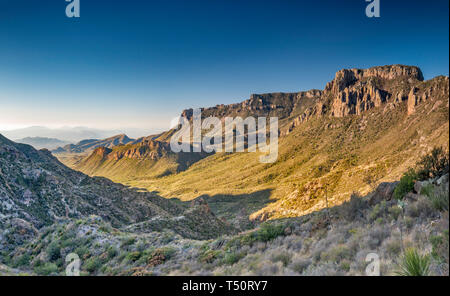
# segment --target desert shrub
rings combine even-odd
[[[449,209],[449,197],[448,192],[433,192],[429,197],[429,198],[434,209],[440,211],[448,211]]]
[[[127,238],[127,239],[123,241],[122,246],[129,246],[134,244],[136,240],[135,238]]]
[[[46,276],[50,275],[55,274],[58,272],[58,268],[56,264],[48,262],[47,263],[40,265],[35,266],[34,268],[34,272],[39,275],[43,275]]]
[[[257,232],[257,239],[260,241],[266,242],[275,239],[275,238],[284,234],[284,229],[283,225],[278,225],[270,223],[266,223],[268,224],[263,224]]]
[[[416,219],[415,219],[411,217],[407,216],[403,218],[404,225],[405,225],[407,229],[411,229],[414,226]]]
[[[294,259],[290,266],[291,269],[296,272],[300,274],[301,274],[311,265],[312,261],[310,259],[306,259],[300,258],[302,259]]]
[[[422,216],[423,217],[429,217],[432,215],[433,211],[432,205],[429,199],[425,197],[421,196],[420,196],[418,200],[407,207],[405,212],[407,216],[409,216],[415,218]]]
[[[88,254],[89,254],[89,248],[87,246],[83,245],[84,246],[81,246],[75,249],[75,251],[74,251],[78,256],[83,257]]]
[[[385,214],[387,210],[387,205],[386,201],[382,201],[382,202],[375,205],[371,211],[368,216],[369,220],[372,222],[376,220]]]
[[[386,248],[387,253],[391,255],[393,257],[395,257],[401,253],[402,248],[402,244],[400,240],[400,239],[391,238],[389,241],[387,241],[385,246]]]
[[[14,266],[18,267],[20,266],[24,266],[28,267],[30,263],[31,257],[30,259],[30,255],[26,253],[19,257],[18,258],[15,262]]]
[[[388,210],[388,211],[392,219],[393,220],[397,220],[400,215],[402,214],[402,209],[397,205],[395,205],[391,207]]]
[[[53,242],[48,245],[47,250],[46,250],[49,257],[50,261],[54,261],[60,258],[61,254],[61,250],[59,245],[57,242]]]
[[[400,261],[399,266],[400,270],[396,274],[403,276],[426,276],[430,274],[430,255],[423,255],[419,254],[417,250],[413,248],[408,248],[405,252]]]
[[[272,255],[272,261],[275,262],[280,262],[284,265],[282,266],[288,266],[291,261],[292,256],[289,252],[281,251]]]
[[[339,245],[338,245],[327,252],[325,252],[321,254],[321,259],[325,261],[335,262],[339,262],[344,259],[351,259],[352,255],[352,250],[347,246],[343,244]]]
[[[150,266],[154,266],[162,264],[166,261],[172,258],[176,252],[175,248],[169,247],[165,247],[157,249],[155,249],[152,247],[142,252],[142,254],[140,258],[137,262],[139,263],[137,264],[142,264],[146,263]],[[202,254],[207,250],[206,245],[201,249],[201,254]]]
[[[420,180],[424,180],[441,176],[449,172],[449,157],[448,152],[441,147],[434,147],[430,154],[424,156],[417,164],[418,168],[417,171],[417,175]]]
[[[432,245],[432,252],[431,254],[433,258],[440,262],[447,263],[448,265],[449,259],[449,230],[444,230],[444,232],[440,235],[431,236],[430,241]]]
[[[240,260],[245,256],[245,254],[241,252],[242,253],[234,252],[227,252],[224,257],[223,262],[223,263],[228,265],[232,265],[236,263]]]
[[[163,247],[158,249],[157,248],[154,252],[154,254],[156,254],[161,253],[166,259],[170,259],[175,255],[176,251],[177,250],[171,247]]]
[[[348,272],[350,271],[351,264],[350,261],[345,259],[346,260],[342,260],[340,264],[340,267],[343,271]]]
[[[410,169],[409,171],[404,174],[401,178],[399,183],[396,187],[394,191],[393,195],[395,199],[399,200],[403,199],[406,194],[412,191],[413,191],[414,187],[415,180],[417,179],[417,175],[414,171]]]
[[[136,252],[131,252],[126,255],[126,259],[132,262],[135,262],[136,261],[141,257],[142,253],[138,251],[134,251]]]
[[[349,201],[346,202],[342,204],[340,208],[341,214],[341,216],[347,219],[348,220],[353,221],[358,215],[362,215],[363,208],[364,209],[367,205],[367,201],[361,197],[358,193],[352,193]]]
[[[101,265],[101,260],[97,257],[92,257],[88,259],[87,259],[84,264],[84,269],[89,272],[91,273],[96,271],[97,270],[98,270]]]
[[[118,255],[118,251],[115,247],[111,246],[107,249],[108,259],[112,259],[114,257]]]
[[[431,184],[426,184],[428,185],[424,186],[421,188],[419,193],[426,196],[430,197],[432,194],[434,190],[433,185]]]
[[[208,250],[204,252],[199,256],[199,261],[203,263],[211,263],[215,261],[220,256],[221,252],[222,251],[216,250]]]

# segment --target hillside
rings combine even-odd
[[[411,66],[393,65],[361,69],[345,69],[337,72],[333,81],[327,83],[323,91],[313,90],[306,92],[253,95],[242,103],[202,109],[202,116],[278,116],[280,121],[279,159],[273,164],[261,164],[254,153],[218,153],[192,163],[185,170],[170,174],[160,174],[168,164],[168,158],[163,156],[151,167],[140,166],[138,161],[117,162],[114,158],[104,160],[101,166],[89,161],[90,156],[72,167],[88,174],[105,176],[117,182],[157,192],[167,198],[175,197],[185,201],[201,196],[207,199],[213,209],[215,197],[222,199],[215,211],[228,218],[236,218],[236,213],[224,209],[245,209],[252,219],[265,220],[269,218],[294,217],[322,209],[326,204],[326,196],[330,206],[339,204],[349,199],[352,192],[368,193],[380,182],[396,180],[424,154],[436,146],[448,147],[449,121],[449,79],[441,76],[424,82],[421,69]],[[190,119],[192,109],[183,111],[183,116]],[[138,149],[133,144],[125,150]],[[133,166],[138,173],[132,176]]]
[[[413,185],[414,189],[408,189],[400,197],[401,201],[395,198],[399,182],[382,184],[367,196],[352,195],[350,200],[341,205],[299,217],[266,222],[252,230],[231,235],[225,235],[209,240],[186,239],[168,228],[161,232],[138,232],[136,226],[119,229],[113,227],[98,216],[61,222],[44,228],[33,238],[24,240],[20,247],[0,253],[0,275],[28,274],[33,275],[65,275],[65,256],[73,252],[79,255],[81,275],[149,276],[168,275],[243,275],[266,276],[289,275],[318,276],[367,275],[368,254],[377,256],[380,260],[380,275],[418,275],[414,267],[418,259],[424,263],[419,275],[448,276],[448,155],[445,169],[432,179],[410,183],[403,181],[399,183]]]
[[[136,223],[147,222],[151,231],[158,231],[169,227],[184,237],[207,238],[233,231],[232,227],[215,217],[209,210],[205,210],[205,205],[186,205],[160,197],[156,193],[140,192],[104,178],[92,178],[81,173],[68,168],[62,164],[46,150],[37,151],[30,146],[13,142],[0,135],[0,233],[1,241],[0,249],[14,247],[17,241],[25,239],[20,235],[14,234],[14,229],[34,235],[40,228],[67,220],[85,218],[91,215],[97,215],[115,227],[130,227]]]
[[[104,147],[111,148],[118,145],[124,145],[136,141],[133,139],[129,139],[125,134],[121,134],[115,136],[100,140],[96,139],[89,139],[83,140],[75,144],[69,144],[62,147],[57,148],[51,152],[55,154],[62,153],[77,153],[90,152],[99,147]]]

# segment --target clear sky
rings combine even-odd
[[[365,14],[366,1],[362,0],[318,0],[314,1],[284,0],[271,1],[237,0],[180,1],[172,0],[81,0],[81,18],[72,20],[65,16],[66,1],[62,0],[0,0],[0,129],[32,125],[61,126],[66,125],[102,128],[167,128],[173,117],[186,108],[238,102],[248,98],[250,94],[279,91],[290,92],[324,87],[338,69],[401,63],[420,66],[426,79],[439,75],[449,75],[449,0],[420,1],[404,0],[381,0],[381,17],[369,19]]]

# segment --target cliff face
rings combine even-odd
[[[202,117],[207,117],[211,116],[220,118],[227,117],[234,117],[239,116],[244,118],[250,116],[277,117],[281,119],[287,118],[299,115],[309,108],[311,108],[322,95],[322,91],[318,90],[310,90],[306,91],[293,93],[278,93],[256,94],[252,94],[249,99],[239,103],[227,105],[218,105],[214,107],[202,108]],[[190,121],[192,119],[193,109],[185,109],[181,115]]]
[[[146,141],[134,145],[120,146],[116,149],[112,149],[105,147],[97,147],[91,155],[94,157],[99,157],[103,160],[119,160],[123,158],[136,159],[142,159],[146,158],[154,160],[158,159],[169,152],[170,148],[168,144],[166,143],[154,141]]]
[[[274,116],[282,120],[286,119],[280,126],[281,135],[287,135],[297,126],[315,116],[344,117],[350,115],[359,115],[373,108],[380,107],[385,104],[390,104],[394,107],[407,100],[408,114],[413,114],[416,105],[436,95],[445,95],[448,91],[448,78],[432,79],[433,83],[424,82],[423,74],[419,68],[414,66],[394,65],[372,67],[368,69],[344,69],[337,72],[334,79],[325,85],[324,90],[312,90],[304,92],[290,93],[280,93],[252,94],[249,99],[239,103],[228,105],[219,105],[208,108],[202,108],[202,117],[214,116],[218,118],[239,116],[243,117],[250,116]],[[193,109],[187,109],[182,112],[182,116],[190,120],[192,119]]]
[[[327,84],[324,91],[324,98],[331,98],[329,108],[331,116],[337,117],[341,117],[353,114],[359,115],[363,112],[375,107],[379,107],[393,97],[397,98],[400,92],[396,87],[398,83],[403,84],[415,84],[423,80],[423,75],[419,68],[411,66],[394,65],[392,66],[383,66],[370,68],[365,70],[359,69],[346,69],[338,71],[335,76],[335,79]],[[318,109],[322,114],[324,110]],[[403,100],[403,94],[399,97]]]
[[[337,72],[334,79],[327,84],[319,99],[317,99],[314,108],[308,108],[303,113],[292,120],[286,130],[283,134],[287,134],[292,131],[295,127],[306,121],[313,116],[344,117],[350,115],[360,115],[373,108],[381,107],[386,104],[390,107],[396,107],[406,100],[408,116],[413,114],[417,105],[431,99],[442,99],[448,103],[449,82],[448,77],[441,76],[427,81],[423,81],[423,75],[420,69],[413,66],[393,65],[391,66],[382,66],[365,69],[344,69]]]
[[[420,103],[424,102],[438,98],[443,98],[444,101],[437,101],[439,105],[444,102],[446,97],[448,106],[449,82],[449,77],[439,76],[425,83],[413,86],[409,92],[407,99],[407,111],[409,116],[415,112],[416,108]]]

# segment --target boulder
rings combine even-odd
[[[449,174],[446,174],[442,176],[435,181],[435,184],[439,186],[442,184],[448,183],[449,181]]]
[[[379,184],[379,185],[369,200],[369,203],[371,206],[376,204],[384,200],[388,201],[392,199],[393,193],[395,189],[395,188],[399,182],[384,182]]]
[[[414,192],[418,194],[420,194],[420,193],[422,189],[423,188],[430,184],[431,184],[431,182],[427,180],[425,181],[416,181],[414,185]]]

